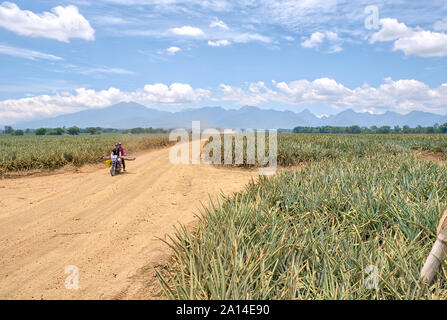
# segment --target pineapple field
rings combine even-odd
[[[68,164],[76,166],[100,162],[102,157],[109,155],[116,142],[122,142],[129,154],[142,150],[147,150],[164,147],[170,145],[168,135],[131,135],[105,134],[98,136],[83,135],[79,136],[20,136],[0,135],[0,177],[12,172],[16,172],[32,170],[51,170],[56,169]]]
[[[444,164],[419,159],[415,150],[436,154],[443,160],[447,149],[447,139],[441,135],[278,135],[278,164],[285,167],[303,164],[298,169],[285,170],[273,177],[263,177],[247,186],[244,191],[224,197],[204,210],[197,228],[192,230],[181,226],[169,241],[174,253],[173,263],[168,267],[158,269],[158,277],[167,297],[173,299],[447,299],[447,269],[444,264],[432,286],[427,286],[419,280],[420,271],[436,236],[436,228],[441,214],[447,205],[447,168]],[[374,275],[376,283],[371,288],[371,279]]]

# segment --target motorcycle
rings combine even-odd
[[[111,158],[111,167],[110,172],[112,176],[115,176],[116,174],[120,174],[122,170],[122,165],[121,161],[122,161],[120,157],[116,155],[113,155]]]
[[[112,176],[119,174],[123,171],[123,160],[129,161],[133,161],[136,160],[136,157],[130,156],[122,156],[120,157],[116,155],[111,156],[113,157],[107,156],[108,157],[104,157],[101,159],[106,161],[106,166],[110,168],[110,172]]]

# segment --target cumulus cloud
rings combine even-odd
[[[208,45],[214,47],[216,47],[227,46],[231,44],[230,41],[226,40],[220,40],[214,41],[210,40],[209,42],[208,40]]]
[[[41,14],[37,14],[31,11],[25,10],[21,10],[16,4],[8,2],[3,2],[0,6],[0,26],[11,31],[23,36],[38,37],[54,39],[64,42],[68,42],[72,38],[79,38],[87,40],[94,40],[94,31],[87,20],[80,14],[77,7],[71,5],[66,7],[58,6],[52,9],[51,12],[45,12]]]
[[[377,32],[372,35],[370,41],[372,44],[378,41],[382,42],[387,41],[393,41],[403,37],[407,37],[412,35],[413,31],[403,23],[399,23],[397,19],[388,18],[380,20],[381,29]]]
[[[352,89],[347,87],[330,78],[321,78],[313,81],[303,80],[298,80],[290,82],[273,82],[272,88],[261,82],[251,83],[244,87],[237,87],[224,84],[220,84],[220,99],[237,103],[243,105],[256,105],[269,102],[298,106],[298,105],[323,104],[335,108],[362,108],[362,110],[393,109],[399,112],[408,112],[414,110],[423,110],[436,112],[447,111],[447,84],[443,84],[437,88],[431,88],[425,83],[415,80],[402,80],[394,81],[390,78],[385,79],[384,83],[377,88],[366,85]]]
[[[13,99],[0,101],[0,123],[4,123],[20,121],[35,118],[40,118],[75,112],[86,109],[103,108],[121,102],[137,102],[149,107],[156,105],[164,105],[177,106],[187,103],[197,102],[209,97],[210,91],[203,89],[194,89],[189,84],[175,83],[168,85],[157,83],[159,84],[147,85],[141,89],[131,92],[122,91],[116,88],[111,88],[107,90],[98,91],[82,88],[76,89],[74,93],[66,92],[54,95],[42,95],[18,99]]]
[[[332,53],[342,51],[341,42],[342,42],[337,33],[329,31],[325,31],[327,32],[315,32],[308,38],[303,38],[301,45],[304,48],[318,48],[326,41],[330,42],[330,48],[329,52]]]
[[[413,55],[425,57],[443,57],[447,55],[447,35],[442,33],[438,33],[429,31],[418,31],[420,32],[415,32],[409,37],[404,37],[397,40],[394,44],[393,50],[399,50],[403,51],[407,55]]]
[[[64,59],[62,58],[57,56],[28,49],[9,46],[0,44],[0,54],[8,55],[20,58],[31,60],[48,60],[59,61]]]
[[[190,36],[195,37],[204,35],[204,31],[199,28],[190,26],[181,26],[183,27],[174,28],[170,29],[171,32],[177,35],[186,36]]]
[[[302,47],[307,48],[314,48],[322,44],[325,38],[325,34],[324,34],[320,32],[315,32],[307,39],[306,39],[301,43]]]
[[[370,37],[370,43],[394,41],[393,50],[396,51],[401,50],[407,55],[412,55],[424,57],[443,57],[447,55],[447,34],[429,31],[418,28],[411,28],[402,23],[399,22],[395,19],[388,18],[380,20],[381,25],[381,29]]]
[[[223,84],[219,86],[221,90],[222,94],[222,100],[227,101],[234,101],[239,104],[246,105],[256,105],[267,102],[271,101],[275,101],[277,97],[277,92],[267,87],[264,82],[261,81],[254,83],[249,83],[247,89]]]
[[[198,88],[194,89],[190,84],[175,83],[170,85],[162,84],[151,84],[132,92],[128,92],[115,88],[99,91],[82,88],[78,89],[74,92],[64,92],[54,95],[42,95],[20,99],[13,99],[0,101],[0,123],[11,123],[34,118],[41,118],[93,108],[103,108],[119,102],[136,102],[148,106],[162,105],[175,106],[203,101],[228,101],[242,105],[266,105],[279,104],[293,106],[325,105],[335,109],[352,108],[358,111],[378,112],[388,110],[392,110],[402,113],[418,110],[443,113],[447,113],[447,83],[433,88],[421,81],[410,79],[394,80],[387,77],[382,84],[376,87],[366,84],[354,88],[350,88],[330,78],[320,78],[312,81],[304,80],[299,80],[288,82],[273,82],[269,85],[261,81],[247,84],[243,86],[234,86],[226,84],[221,84],[216,88],[208,90]]]

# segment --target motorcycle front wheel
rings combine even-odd
[[[111,176],[115,176],[116,172],[115,170],[115,166],[112,166],[110,170]]]

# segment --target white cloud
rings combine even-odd
[[[334,41],[339,40],[338,34],[330,31],[329,31],[325,33],[326,37],[329,41]]]
[[[299,35],[310,35],[314,32],[325,30],[330,30],[336,33],[346,41],[358,42],[366,37],[369,31],[364,28],[358,28],[363,25],[366,17],[364,10],[366,5],[364,1],[330,0],[243,0],[239,1],[223,0],[99,0],[100,3],[111,2],[123,5],[134,5],[134,8],[119,7],[132,11],[134,17],[140,27],[129,32],[138,31],[141,35],[148,34],[147,30],[153,30],[158,28],[161,20],[170,19],[177,22],[182,21],[199,21],[197,26],[207,33],[208,40],[227,39],[233,42],[231,38],[223,34],[210,37],[209,33],[216,33],[226,31],[225,26],[240,32],[247,32],[249,27],[258,32],[280,41],[284,38],[279,33],[284,31],[295,37],[292,33]],[[382,0],[375,3],[381,7],[381,15],[399,15],[406,23],[418,24],[423,26],[430,25],[445,18],[445,5],[441,0],[422,6],[417,1],[399,0],[397,4],[392,6],[383,6]],[[153,25],[146,19],[150,15]],[[161,30],[155,30],[155,38]],[[169,31],[166,36],[173,35]],[[116,33],[114,28],[109,31]]]
[[[41,14],[37,14],[31,11],[25,10],[21,10],[16,4],[8,2],[3,2],[0,6],[0,26],[23,36],[50,38],[65,42],[69,42],[70,38],[79,38],[87,40],[94,40],[94,31],[87,20],[81,15],[76,6],[69,6],[65,7],[59,6],[52,9],[51,12],[45,12]]]
[[[181,51],[181,48],[173,46],[166,49],[167,54],[171,55],[175,55],[177,52]]]
[[[215,20],[211,22],[209,26],[212,28],[218,28],[226,30],[229,30],[229,27],[222,21],[216,18]]]
[[[201,29],[188,26],[183,26],[185,27],[169,29],[168,32],[160,30],[125,30],[120,32],[119,35],[132,36],[141,36],[159,38],[165,38],[169,40],[175,40],[179,36],[189,37],[193,40],[200,41],[202,42],[205,38],[210,41],[215,42],[224,39],[232,43],[246,43],[253,42],[266,43],[268,44],[273,42],[272,38],[258,33],[246,32],[243,30],[210,30],[206,33]]]
[[[404,37],[397,40],[394,44],[393,50],[399,50],[403,51],[407,55],[413,55],[425,57],[443,57],[447,55],[447,35],[442,33],[438,33],[429,31],[418,31],[420,32],[415,32],[409,37]]]
[[[380,20],[381,30],[373,34],[370,40],[371,43],[374,43],[378,41],[384,42],[385,41],[393,41],[403,37],[407,37],[412,35],[413,31],[403,23],[399,23],[396,19],[386,18]]]
[[[319,32],[315,32],[309,37],[311,38],[306,39],[301,43],[302,47],[307,48],[314,48],[322,44],[324,40],[325,36],[323,33]]]
[[[331,31],[327,31],[325,32],[315,32],[308,38],[304,38],[301,44],[302,48],[318,48],[326,41],[332,43],[330,48],[329,53],[333,53],[342,51],[341,43],[342,43],[341,39],[339,38],[337,33]]]
[[[236,34],[229,35],[235,43],[239,43],[258,42],[269,43],[273,42],[271,38],[260,34],[254,33],[234,33]]]
[[[343,51],[343,49],[340,45],[336,44],[334,45],[332,45],[329,50],[328,53],[337,53]]]
[[[195,37],[204,35],[204,31],[199,28],[190,26],[185,26],[181,27],[175,28],[170,29],[171,32],[177,35],[187,36],[191,36]]]
[[[112,67],[101,65],[79,65],[67,63],[63,63],[58,65],[62,68],[53,68],[51,71],[65,74],[72,73],[83,75],[86,75],[94,77],[103,78],[104,73],[105,74],[128,75],[134,75],[135,72],[125,69],[117,67]]]
[[[227,46],[231,44],[228,40],[223,40],[211,41],[212,40],[208,41],[208,45],[214,47],[216,47]]]
[[[276,1],[266,0],[261,0],[261,11],[264,19],[265,19],[271,23],[275,23],[286,27],[293,30],[299,30],[305,25],[315,24],[315,22],[325,23],[326,22],[333,17],[330,13],[341,14],[341,11],[336,11],[339,0],[280,0]]]
[[[164,84],[147,85],[142,89],[131,92],[122,91],[116,88],[111,88],[107,90],[98,91],[82,88],[76,89],[74,93],[65,92],[51,96],[47,95],[0,101],[0,123],[10,123],[35,118],[40,118],[75,112],[86,109],[103,108],[121,102],[128,102],[133,101],[149,107],[156,105],[166,105],[177,106],[186,103],[198,102],[203,99],[208,98],[210,94],[208,90],[191,88],[190,84],[174,83],[169,86]]]
[[[123,17],[113,16],[97,16],[93,18],[93,22],[96,24],[103,25],[125,25],[130,23],[132,22],[128,20],[130,19],[124,19]]]
[[[135,74],[135,72],[120,68],[108,67],[93,67],[91,68],[78,68],[77,73],[82,74],[88,75],[101,74],[108,74],[127,75],[131,75]]]
[[[194,7],[198,7],[203,9],[212,11],[221,12],[229,11],[233,6],[232,2],[227,0],[104,0],[102,1],[123,5],[149,5],[159,9],[159,10],[172,11],[178,11],[182,12],[189,6]]]
[[[386,18],[388,19],[381,19],[380,21],[382,28],[377,32],[373,34],[370,40],[371,43],[380,42],[394,41],[393,51],[403,51],[407,55],[412,55],[424,57],[442,57],[447,55],[447,34],[429,31],[418,28],[410,28],[403,23],[400,23],[395,19]]]
[[[377,112],[381,110],[392,110],[403,113],[415,110],[420,110],[434,112],[447,113],[447,82],[434,89],[422,82],[413,79],[393,80],[387,77],[380,86],[375,87],[365,84],[359,87],[349,88],[333,79],[327,78],[320,78],[313,81],[299,80],[288,82],[274,82],[268,86],[262,81],[250,83],[242,87],[222,84],[215,90],[195,89],[188,84],[176,83],[170,85],[160,84],[152,84],[131,92],[122,91],[115,88],[99,91],[82,88],[76,89],[75,93],[65,92],[53,95],[42,95],[20,99],[15,99],[0,101],[0,123],[11,123],[29,119],[46,117],[93,108],[103,108],[119,102],[137,102],[147,106],[164,105],[177,106],[188,103],[196,103],[200,101],[231,101],[241,105],[281,104],[293,106],[325,105],[335,109],[346,108],[352,108],[358,111],[364,111]]]
[[[347,107],[360,110],[392,109],[399,112],[408,112],[414,110],[422,110],[436,112],[447,112],[447,83],[435,88],[431,88],[424,83],[416,80],[402,80],[394,81],[388,77],[383,84],[376,88],[370,86],[366,84],[361,87],[351,89],[329,78],[320,78],[311,82],[307,80],[298,80],[287,83],[283,82],[273,82],[273,87],[268,87],[262,82],[251,83],[244,87],[237,87],[224,84],[220,84],[220,99],[226,101],[233,101],[242,105],[256,105],[264,103],[279,103],[297,106],[301,105],[318,104],[326,105],[336,109]]]
[[[264,103],[271,101],[275,101],[277,94],[274,90],[270,89],[266,86],[264,82],[261,81],[257,82],[248,84],[246,91],[245,89],[224,84],[219,85],[222,93],[222,100],[227,101],[234,101],[242,105],[256,105]]]
[[[3,54],[25,59],[34,60],[51,60],[58,61],[63,60],[63,59],[57,56],[36,51],[28,49],[9,46],[0,44],[0,54]]]
[[[168,48],[163,50],[158,50],[157,53],[159,55],[168,54],[166,55],[174,56],[174,55],[182,50],[181,48],[174,46],[172,46]]]
[[[146,85],[142,91],[136,93],[137,101],[135,101],[146,105],[163,104],[178,105],[184,103],[197,102],[209,96],[209,91],[202,89],[193,89],[189,84],[175,83],[168,86],[164,84]]]

